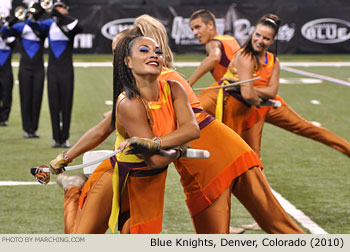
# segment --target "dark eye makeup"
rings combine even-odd
[[[147,47],[140,47],[139,50],[141,53],[147,53],[151,50]],[[164,53],[158,48],[157,47],[154,51],[154,53],[158,55],[162,55]]]
[[[145,47],[141,47],[140,49],[139,47],[139,51],[143,53],[145,53],[149,52],[149,48]]]
[[[155,54],[162,55],[164,53],[159,49],[155,49]]]

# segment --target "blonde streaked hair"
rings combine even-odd
[[[144,14],[135,19],[134,24],[137,28],[138,27],[143,35],[149,37],[153,39],[158,43],[160,47],[163,52],[164,60],[164,66],[168,68],[172,68],[173,64],[173,54],[168,44],[168,38],[166,30],[164,26],[161,22],[147,14]]]

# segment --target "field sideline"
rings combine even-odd
[[[293,134],[267,124],[264,128],[262,147],[262,157],[267,177],[272,187],[298,209],[299,209],[327,233],[350,234],[350,177],[349,173],[350,159],[340,153],[321,144]],[[54,184],[45,186],[26,184],[18,186],[1,185],[2,181],[11,181],[34,182],[29,172],[29,167],[49,163],[62,149],[52,149],[51,128],[48,109],[46,86],[42,107],[39,130],[40,139],[23,139],[19,107],[18,85],[14,85],[13,93],[13,105],[9,121],[10,127],[0,127],[1,160],[0,167],[0,232],[4,234],[15,233],[63,233],[63,191]],[[111,88],[112,75],[111,56],[91,55],[76,55],[75,60],[77,65],[75,71],[75,93],[70,142],[75,143],[83,133],[102,119],[102,113],[112,108],[107,101],[112,99]],[[281,84],[279,93],[298,113],[308,120],[317,122],[344,138],[350,141],[350,111],[350,90],[348,86],[339,85],[324,80],[320,82],[306,84]],[[341,55],[313,56],[281,56],[280,61],[287,66],[304,71],[335,78],[346,82],[350,82],[350,57]],[[163,233],[194,233],[184,201],[184,195],[175,170],[171,165],[167,182]],[[236,199],[232,196],[232,209],[231,226],[237,226],[253,222],[252,218]],[[308,80],[316,79],[306,76],[302,76],[291,72],[281,71],[281,77],[285,83],[291,83],[301,78]],[[197,56],[184,56],[180,55],[175,58],[177,62],[198,62],[203,57]],[[195,68],[188,65],[177,66],[178,71],[188,78]],[[195,87],[204,87],[214,82],[210,75],[205,75]],[[114,135],[108,138],[98,149],[112,149],[114,142]],[[14,56],[14,79],[17,80],[16,56]],[[81,158],[77,158],[73,164],[81,164]],[[263,233],[259,231],[248,231],[245,233]],[[98,67],[99,62],[105,62]],[[56,181],[54,175],[51,181]]]

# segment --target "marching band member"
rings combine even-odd
[[[11,109],[12,101],[13,77],[12,67],[11,62],[12,54],[12,50],[14,47],[16,41],[14,37],[10,37],[6,38],[2,36],[0,31],[0,126],[8,126],[8,121]],[[0,30],[6,21],[5,15],[4,15],[0,21]]]
[[[18,14],[22,20],[20,20],[16,17],[12,17],[11,21],[8,22],[0,29],[4,36],[13,36],[18,38],[20,46],[20,64],[18,74],[20,97],[22,125],[24,132],[24,138],[36,138],[40,136],[37,131],[39,126],[39,121],[44,83],[43,45],[44,41],[44,35],[41,33],[33,30],[29,24],[30,20],[26,20],[25,11],[23,10],[18,10]],[[25,15],[22,18],[21,15]]]
[[[56,1],[53,7],[51,13],[52,18],[46,19],[42,21],[31,22],[31,27],[47,36],[49,41],[49,58],[47,71],[48,89],[48,97],[52,128],[52,133],[54,142],[52,146],[54,148],[61,147],[66,148],[70,148],[69,138],[69,134],[73,102],[74,90],[74,72],[72,56],[73,44],[75,35],[81,32],[82,28],[78,20],[68,15],[69,13],[69,6],[66,0]]]

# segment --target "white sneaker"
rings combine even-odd
[[[241,225],[242,228],[246,230],[261,230],[261,227],[256,223],[251,224]]]
[[[72,175],[70,176],[64,173],[60,173],[57,177],[56,181],[58,185],[62,187],[64,190],[65,192],[68,187],[74,186],[78,186],[83,187],[87,179],[87,178],[85,175],[81,174]]]
[[[55,141],[54,142],[51,147],[54,148],[60,148],[61,146],[61,144],[59,142]]]
[[[24,138],[31,138],[32,137],[31,134],[25,131],[24,132]]]
[[[241,234],[245,232],[245,229],[241,228],[231,227],[230,225],[230,228],[229,233],[232,234]]]
[[[34,138],[39,138],[40,136],[36,130],[35,132],[31,134],[31,137]]]
[[[61,144],[61,147],[64,148],[70,148],[71,147],[70,144],[69,140],[67,140]]]

